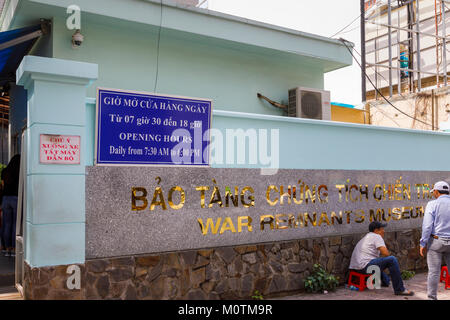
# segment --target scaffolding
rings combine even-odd
[[[362,20],[362,49],[364,82],[362,87],[364,100],[379,99],[379,93],[391,97],[396,94],[421,92],[425,88],[448,86],[448,64],[447,53],[450,47],[450,41],[447,37],[450,25],[450,0],[368,0],[361,7],[363,19]],[[369,81],[366,76],[375,84],[378,90],[370,87]]]

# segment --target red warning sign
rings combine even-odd
[[[44,134],[40,134],[40,163],[45,164],[56,164],[71,165],[80,164],[80,136],[54,135]]]

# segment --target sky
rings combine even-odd
[[[356,19],[343,33],[335,36],[335,38],[341,37],[354,43],[356,51],[360,52],[360,20],[355,18],[360,16],[360,0],[323,0],[317,1],[295,0],[208,0],[208,9],[246,18],[323,36],[330,37]],[[331,101],[361,106],[361,72],[359,67],[354,61],[352,66],[344,68],[325,74],[325,89],[331,91]]]

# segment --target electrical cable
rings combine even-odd
[[[358,26],[349,30],[345,31],[339,33],[340,35],[349,33],[350,32],[356,30],[360,28],[360,26]]]
[[[162,1],[164,0],[160,0],[160,22],[158,34],[157,47],[156,67],[155,83],[154,88],[154,93],[158,92],[157,91],[157,88],[159,72],[159,61],[160,49],[161,31],[162,27],[163,11],[163,5]]]
[[[361,18],[362,14],[361,14],[357,17],[350,23],[343,28],[341,29],[337,32],[331,36],[329,37],[332,38],[341,33],[350,26],[356,21]]]
[[[204,4],[209,0],[204,0],[196,6],[199,8],[201,8],[203,4]]]
[[[398,95],[402,97],[404,101],[408,102],[409,105],[415,109],[416,107],[416,106],[412,104],[412,103],[408,101],[408,98],[404,96],[400,91],[398,94]],[[376,71],[376,66],[370,66],[371,68],[375,68],[375,73],[385,80],[387,83],[388,81],[380,72]],[[361,58],[361,54],[354,48],[353,49]],[[400,127],[393,119],[384,114],[387,117],[391,120],[393,121]],[[380,112],[379,106],[373,105],[373,107],[376,107]]]
[[[432,127],[432,125],[427,123],[408,114],[399,109],[392,104],[380,91],[373,83],[369,76],[368,76],[366,72],[364,72],[365,77],[367,78],[374,88],[383,99],[390,105],[395,109],[406,116],[412,119],[427,125]],[[363,69],[360,63],[353,54],[351,50],[348,46],[345,39],[341,38],[339,38],[339,42],[340,40],[345,46],[352,56],[355,61],[359,66],[362,71]]]
[[[399,127],[401,127],[401,125],[395,121],[392,117],[388,115],[380,108],[378,107],[380,106],[374,106],[377,110],[379,112],[386,118],[387,118],[393,122]]]
[[[397,93],[403,98],[403,101],[406,101],[411,107],[415,109],[416,107],[412,102],[408,101],[408,100],[401,92]],[[375,73],[382,77],[386,82],[388,81],[382,74],[375,70]],[[377,108],[380,111],[379,106],[375,105],[371,105]],[[388,117],[389,118],[393,121],[395,122],[392,118]],[[401,127],[397,122],[396,124],[400,127]],[[371,66],[374,68],[375,68],[375,66]]]
[[[416,120],[425,124],[431,126],[431,125],[420,120],[415,117],[409,115],[396,108],[391,102],[387,100],[387,99],[374,85],[370,79],[367,74],[365,74],[366,76],[379,94],[393,107],[400,112],[407,116],[416,121]],[[408,100],[401,92],[397,93],[402,97],[404,101],[407,101],[410,106],[414,108],[416,108],[417,107],[410,102],[408,102]],[[382,74],[375,70],[375,73],[381,77],[386,81],[388,81]],[[356,49],[354,49],[356,53],[357,52],[360,56],[362,55],[358,53]],[[395,122],[391,117],[390,119]],[[377,107],[378,109],[378,106],[374,106]],[[371,66],[374,67],[376,66]]]
[[[380,72],[376,71],[376,67],[376,66],[371,65],[373,66],[370,66],[370,67],[375,69],[375,70],[374,70],[376,74],[383,78],[387,83],[388,81]],[[408,100],[407,97],[406,97],[400,92],[397,94],[400,95],[403,99],[403,100],[407,101]],[[354,48],[352,49],[361,57],[362,57],[360,53]]]
[[[376,66],[371,66],[369,67],[375,68],[375,73],[381,77],[387,82],[388,80],[380,73],[376,71]],[[400,92],[397,93],[403,98],[403,100],[407,101],[408,99]],[[361,55],[357,50],[353,48],[353,49],[361,58]],[[414,107],[415,108],[415,106],[413,106],[409,101],[410,106]],[[449,49],[448,49],[447,50],[449,53],[450,51]],[[445,6],[445,2],[443,2]],[[448,7],[447,8],[448,10]]]

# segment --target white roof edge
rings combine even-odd
[[[179,4],[173,0],[145,0],[145,1],[160,5],[161,3],[165,6],[177,8],[198,13],[212,16],[235,22],[245,23],[251,25],[268,29],[287,33],[302,37],[309,38],[320,41],[328,42],[333,44],[342,46],[343,44],[340,40],[310,33],[288,28],[275,25],[255,20],[253,20],[216,11],[190,6]],[[347,41],[348,44],[352,47],[354,47],[354,43]]]
[[[154,5],[162,5],[204,15],[234,22],[247,24],[255,27],[282,32],[296,36],[324,42],[335,45],[344,46],[344,45],[339,39],[331,38],[306,32],[288,28],[275,25],[259,21],[249,19],[233,15],[211,10],[185,5],[177,3],[175,0],[140,0],[144,2],[152,3]],[[71,1],[64,0],[59,3],[53,0],[27,0],[29,1],[44,4],[62,7],[65,7],[65,5]],[[18,2],[23,2],[26,0],[4,0],[6,5],[12,3],[17,7]],[[354,43],[347,41],[348,46],[354,47]],[[1,16],[5,16],[5,12],[1,12]],[[0,21],[0,23],[4,23],[4,21]],[[8,9],[7,6],[4,7]]]
[[[169,25],[163,27],[184,31],[204,36],[233,41],[245,44],[272,49],[303,56],[308,56],[332,63],[333,67],[326,68],[325,72],[351,65],[352,61],[349,53],[342,49],[346,47],[354,47],[353,43],[330,38],[266,23],[205,9],[179,4],[174,0],[114,0],[113,2],[119,6],[102,7],[110,0],[100,0],[94,3],[87,0],[78,0],[79,5],[83,4],[83,12],[87,14],[102,15],[114,19],[159,26],[159,13],[154,9],[162,5],[169,13],[169,17],[176,18],[169,21]],[[50,6],[58,8],[65,8],[74,0],[5,0],[10,3],[18,2],[20,7],[24,8],[26,2],[35,3],[45,6]],[[222,28],[219,36],[211,33],[196,21],[217,23],[217,27]],[[280,42],[272,42],[263,34],[279,33]],[[311,42],[327,46],[326,50],[318,51],[317,47],[302,43],[302,41]],[[186,30],[183,24],[185,15],[190,24],[190,29]],[[240,28],[241,33],[235,34],[231,31],[227,31],[229,25],[232,30]],[[254,38],[250,37],[252,31],[261,33]],[[16,14],[8,8],[13,19]],[[248,29],[249,33],[247,36],[241,32]],[[181,13],[181,19],[176,15]],[[140,10],[134,13],[133,9]],[[145,12],[147,5],[149,10]]]

